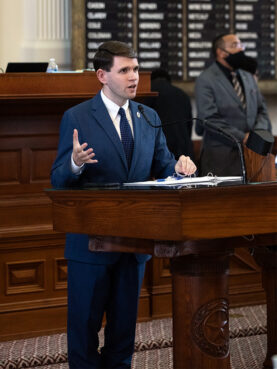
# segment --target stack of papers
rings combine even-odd
[[[134,182],[130,183],[124,183],[124,186],[177,186],[194,184],[197,185],[199,184],[204,185],[216,185],[221,182],[233,182],[242,181],[242,176],[227,176],[223,177],[211,176],[197,177],[177,176],[171,176],[164,179],[159,179],[151,181]]]

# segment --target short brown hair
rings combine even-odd
[[[120,56],[130,58],[137,58],[136,52],[126,43],[118,41],[108,41],[101,44],[98,48],[93,59],[93,63],[95,71],[102,69],[109,72],[113,65],[114,56]]]

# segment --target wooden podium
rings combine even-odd
[[[269,153],[266,156],[260,155],[248,148],[248,147],[244,146],[243,149],[246,168],[247,182],[265,182],[277,180],[276,179],[275,158],[273,154]]]
[[[276,269],[276,258],[272,258],[273,251],[265,246],[277,245],[276,225],[277,221],[277,183],[262,183],[264,184],[237,185],[208,188],[186,188],[178,190],[144,189],[128,189],[48,190],[47,194],[53,202],[53,219],[54,229],[58,231],[83,233],[91,235],[91,244],[95,250],[151,253],[156,256],[171,258],[171,264],[173,292],[173,317],[174,369],[230,369],[229,347],[228,284],[229,258],[235,247],[255,248],[267,251],[261,253],[260,259],[265,277],[269,317],[268,318],[268,350],[266,363],[267,367],[271,367],[270,357],[277,352],[277,324],[275,316],[277,306]]]

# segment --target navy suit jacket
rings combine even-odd
[[[106,182],[117,182],[121,183],[148,180],[153,176],[157,178],[164,178],[174,173],[176,161],[168,149],[164,135],[161,128],[155,129],[148,124],[138,110],[138,102],[129,101],[134,131],[134,150],[130,170],[128,170],[127,162],[122,144],[117,132],[99,93],[92,99],[84,102],[66,111],[62,119],[60,129],[60,138],[57,156],[51,171],[51,181],[54,188],[81,187],[88,182],[102,183]],[[112,253],[92,252],[88,250],[88,235],[74,234],[67,234],[65,255],[68,259],[97,264],[107,264],[116,262],[119,257],[120,253]],[[73,146],[73,131],[75,127],[78,131],[80,143],[88,142],[88,147],[93,149],[98,163],[92,164],[85,164],[81,174],[77,175],[71,171],[71,157]],[[151,108],[144,106],[145,113],[153,124],[160,125],[160,120],[156,112]],[[142,263],[150,257],[142,254],[136,254],[137,260]]]

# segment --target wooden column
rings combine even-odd
[[[229,341],[229,318],[228,287],[229,257],[232,251],[228,250],[211,254],[191,255],[172,259],[171,266],[173,277],[173,334],[174,346],[173,350],[174,368],[191,369],[230,369]]]

